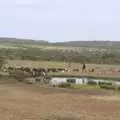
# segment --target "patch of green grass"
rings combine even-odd
[[[87,85],[80,84],[76,84],[72,83],[74,84],[70,83],[62,83],[60,84],[55,86],[55,84],[53,87],[68,88],[75,89],[100,89],[99,85],[91,85],[85,84]]]
[[[71,84],[69,83],[62,83],[58,85],[58,87],[63,88],[71,88]]]
[[[90,85],[86,84],[88,85],[75,84],[71,84],[71,88],[78,89],[99,89],[101,88],[97,85]]]

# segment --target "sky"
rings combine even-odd
[[[119,41],[120,39],[120,0],[4,0],[0,0],[0,37],[12,37],[23,38],[41,40],[47,40],[53,42],[81,40],[114,40]]]

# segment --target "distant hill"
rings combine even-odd
[[[120,47],[120,42],[116,41],[71,41],[67,42],[61,42],[57,43],[59,42],[53,44],[60,45],[68,46],[77,47]]]
[[[74,62],[78,62],[80,63],[84,61],[85,63],[106,64],[120,64],[120,42],[114,41],[75,41],[63,42],[59,42],[53,43],[48,41],[42,40],[23,39],[19,38],[6,38],[1,37],[0,40],[0,56],[4,57],[5,59],[16,60],[33,60],[38,61],[42,60],[49,61],[64,61],[68,62],[69,61]]]
[[[48,44],[50,42],[43,40],[38,40],[40,41],[30,39],[26,39],[16,38],[10,38],[4,37],[0,37],[0,43],[9,43],[13,44],[11,43],[18,44]]]
[[[0,37],[0,43],[9,43],[13,44],[11,43],[16,44],[32,44],[47,45],[52,45],[59,46],[78,47],[106,47],[110,48],[108,47],[116,48],[120,48],[120,42],[118,41],[99,41],[101,40],[97,41],[93,40],[95,41],[75,41],[61,42],[52,43],[48,41],[42,40],[36,40],[28,39],[14,38]]]

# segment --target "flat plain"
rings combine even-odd
[[[0,118],[3,120],[89,120],[119,120],[120,116],[120,97],[118,93],[110,91],[97,89],[96,90],[92,89],[70,89],[50,88],[46,88],[32,85],[18,84],[7,84],[2,83],[4,84],[0,84]]]
[[[0,77],[0,119],[3,120],[120,120],[120,96],[119,92],[110,90],[105,90],[96,88],[94,89],[72,89],[58,88],[40,87],[39,83],[34,85],[30,85],[22,83],[19,83],[15,80],[11,78],[4,78]],[[32,53],[34,49],[36,53],[38,50],[57,50],[66,51],[64,50],[71,51],[78,51],[79,54],[82,51],[89,51],[92,53],[98,51],[101,53],[106,51],[110,48],[105,49],[104,46],[102,49],[97,47],[98,48],[88,47],[71,47],[59,46],[34,45],[33,43],[29,44],[22,44],[20,42],[15,44],[9,43],[0,44],[1,56],[6,56],[8,66],[12,66],[16,67],[21,66],[33,67],[42,68],[63,68],[68,67],[68,63],[63,62],[49,61],[41,61],[35,60],[37,61],[29,60],[17,60],[20,55],[22,56],[24,52],[23,49],[29,50],[29,55],[34,56],[34,52]],[[87,68],[87,72],[83,73],[79,72],[73,72],[58,73],[64,75],[73,75],[77,76],[80,75],[84,76],[105,77],[111,77],[111,78],[115,77],[120,78],[120,65],[95,64],[87,64]],[[72,63],[71,66],[72,69],[78,68],[81,70],[81,63]],[[88,70],[94,67],[95,71],[90,73]],[[7,60],[12,58],[17,59],[15,60]],[[15,57],[7,57],[8,55],[13,56]],[[119,43],[115,44],[119,47]]]

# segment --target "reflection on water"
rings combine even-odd
[[[81,84],[89,84],[89,83],[93,84],[94,83],[99,84],[99,82],[102,82],[115,84],[120,85],[120,82],[118,81],[110,80],[96,79],[88,78],[84,77],[80,78],[76,77],[52,77],[50,80],[50,84],[55,85],[57,85],[63,83],[68,83]]]

